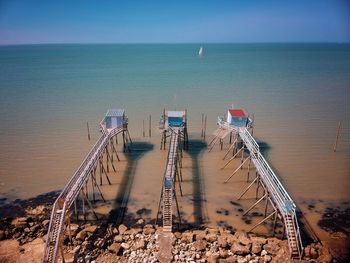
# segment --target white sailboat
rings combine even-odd
[[[198,54],[201,58],[204,54],[204,50],[202,46],[201,46],[199,50]]]

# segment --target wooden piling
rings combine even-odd
[[[151,137],[151,115],[149,115],[149,137]]]
[[[204,128],[203,130],[204,122],[204,115],[202,112],[201,119],[201,137],[204,137]]]
[[[203,136],[205,140],[206,134],[206,127],[207,119],[207,115],[205,115],[204,122],[204,131]]]
[[[336,137],[333,150],[334,150],[335,153],[337,149],[337,148],[340,135],[340,134],[342,123],[343,122],[339,121],[337,130]]]
[[[145,121],[143,119],[143,137],[145,137]]]
[[[90,133],[89,124],[87,121],[86,125],[87,125],[88,138],[89,142],[91,140]]]

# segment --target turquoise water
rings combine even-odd
[[[200,138],[201,112],[208,115],[208,134],[215,129],[217,116],[225,113],[226,109],[232,105],[246,108],[249,113],[254,113],[256,122],[255,135],[269,146],[266,156],[292,195],[298,200],[322,198],[340,200],[349,199],[350,176],[350,44],[209,44],[204,46],[205,54],[203,58],[198,57],[199,44],[178,44],[174,45],[52,45],[6,46],[0,48],[0,195],[10,199],[30,197],[45,192],[62,188],[73,173],[98,135],[98,124],[108,108],[125,108],[129,118],[131,135],[137,140],[142,140],[142,119],[148,121],[148,115],[152,115],[152,129],[158,143],[159,138],[156,125],[163,108],[174,109],[187,109],[189,116],[189,130],[191,138]],[[339,120],[343,121],[344,128],[337,154],[332,151],[337,124]],[[92,130],[92,141],[87,141],[86,126],[87,120]]]

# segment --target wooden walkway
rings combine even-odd
[[[124,128],[117,128],[108,130],[103,127],[101,136],[90,151],[78,169],[70,180],[54,203],[49,225],[43,260],[43,263],[47,263],[56,262],[60,251],[63,259],[63,234],[66,221],[66,215],[68,211],[78,197],[92,172],[96,167],[98,163],[103,156],[106,148],[110,140],[115,136],[124,131]],[[92,205],[86,197],[85,201],[92,209]]]
[[[274,209],[274,212],[267,216],[258,225],[264,222],[268,219],[274,217],[276,221],[278,215],[282,218],[284,225],[292,258],[293,257],[301,258],[303,249],[296,213],[296,206],[284,187],[259,150],[259,146],[246,127],[234,127],[222,120],[218,122],[219,127],[214,134],[215,137],[212,142],[214,145],[217,140],[222,139],[229,134],[232,133],[237,137],[234,143],[240,138],[242,142],[242,148],[226,163],[224,167],[241,151],[243,156],[245,149],[249,151],[249,156],[245,159],[242,158],[241,163],[237,169],[228,177],[225,183],[227,183],[232,176],[248,161],[253,163],[256,168],[257,175],[255,179],[245,190],[239,198],[240,199],[249,189],[254,183],[261,184],[265,193],[254,205],[250,207],[246,213],[256,206],[260,201],[265,200],[270,202]]]

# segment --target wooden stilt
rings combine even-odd
[[[264,194],[261,198],[252,205],[243,215],[245,215],[250,211],[258,204],[268,195],[266,194]]]
[[[249,157],[249,160],[247,170],[247,182],[249,182],[250,168],[251,161],[251,157]]]
[[[234,172],[228,177],[224,183],[227,183],[237,171],[241,169],[241,168],[249,158],[250,157],[246,158]]]
[[[88,138],[89,142],[91,139],[90,134],[89,123],[88,122],[86,123],[87,125]]]
[[[151,137],[151,115],[149,115],[149,137]]]
[[[240,200],[244,194],[248,191],[259,178],[257,176],[252,182],[243,192],[239,197],[238,200]]]
[[[145,137],[145,123],[143,119],[143,137]]]
[[[204,140],[206,138],[206,134],[207,120],[207,115],[205,115],[204,122],[204,135],[203,133]]]
[[[175,188],[174,186],[174,192],[173,190],[174,196],[174,197],[176,204],[177,212],[179,220],[179,225],[182,225],[181,218],[180,210],[179,207],[176,193]]]
[[[276,214],[276,211],[273,212],[258,223],[252,228],[247,232],[250,232],[260,225],[266,221],[274,215]]]
[[[202,112],[201,125],[201,137],[204,137],[204,115]]]
[[[225,164],[221,169],[224,169],[231,161],[235,159],[235,157],[243,150],[243,146],[242,148],[238,150],[235,154],[235,155],[232,156]]]
[[[224,156],[223,159],[224,160],[231,150],[235,145],[235,140],[234,143],[232,143],[227,151]]]

